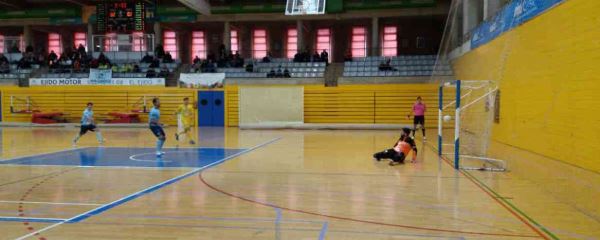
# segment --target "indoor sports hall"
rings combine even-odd
[[[105,0],[0,0],[0,239],[22,240],[89,239],[344,239],[600,239],[600,161],[596,155],[600,148],[600,72],[597,62],[600,57],[600,0]]]

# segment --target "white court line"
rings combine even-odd
[[[141,153],[132,155],[128,158],[132,161],[151,162],[173,162],[169,160],[162,160],[158,161],[155,159],[151,160],[145,159],[138,159],[137,157],[148,155],[155,155],[155,152],[149,152],[145,153]],[[201,149],[200,147],[199,149],[193,150],[173,151],[168,151],[162,152],[166,155],[168,153],[179,153],[194,152],[198,152],[196,151]],[[223,148],[218,148],[219,149],[225,149]],[[161,158],[163,157],[165,156],[161,156]],[[214,149],[218,149],[216,148],[214,148]]]
[[[122,166],[84,166],[62,165],[34,165],[12,164],[0,164],[0,166],[19,167],[27,166],[28,167],[58,167],[71,166],[79,168],[105,169],[128,169],[137,170],[135,169],[144,170],[186,170],[193,169],[193,167],[144,167]]]
[[[42,220],[59,221],[63,221],[67,219],[50,218],[31,217],[22,217],[4,216],[0,216],[0,219],[5,219],[26,220],[31,219]]]
[[[281,137],[278,137],[266,142],[232,155],[220,160],[207,165],[200,168],[193,169],[193,170],[173,178],[167,180],[131,194],[126,196],[107,204],[101,206],[73,217],[51,225],[15,239],[16,240],[23,240],[30,237],[48,230],[61,225],[65,223],[82,217],[101,209],[111,205],[115,205],[115,207],[128,201],[128,199],[134,197],[158,186],[173,183],[187,177],[213,166],[224,162],[230,159],[234,158],[262,147],[270,144],[281,139]]]
[[[23,201],[10,201],[0,200],[0,203],[12,203],[17,204],[21,203],[32,204],[38,204],[57,205],[72,205],[91,206],[97,206],[102,205],[104,204],[88,203],[79,203],[61,202],[41,202]]]

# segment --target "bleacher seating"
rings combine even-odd
[[[28,78],[35,69],[39,69],[41,65],[33,64],[31,69],[18,69],[16,64],[11,63],[9,69],[10,67],[10,72],[8,73],[0,74],[0,79],[24,79]],[[7,53],[5,56],[8,55]],[[8,60],[11,61],[12,63],[12,60]]]
[[[150,68],[150,63],[141,63],[140,61],[146,52],[103,52],[104,55],[110,60],[113,65],[117,65],[119,70],[124,64],[133,64],[138,65],[140,69],[140,73],[128,72],[113,72],[112,76],[115,78],[145,78],[148,70],[153,69],[157,75],[163,67],[166,67],[171,74],[180,66],[180,61],[176,60],[172,63],[160,63],[160,67],[156,68]],[[73,72],[73,69],[69,68],[51,69],[50,68],[49,73],[42,74],[40,78],[85,78],[89,77],[89,69],[83,69],[79,72]],[[93,58],[97,59],[100,53],[95,51],[92,55]],[[147,53],[152,56],[152,51]]]
[[[122,63],[139,63],[141,59],[145,56],[146,52],[134,51],[136,52],[103,52],[104,55],[113,63],[121,64]],[[94,52],[93,54],[92,52],[92,57],[96,59],[99,57],[100,53],[98,52]],[[177,66],[182,62],[178,59],[175,59],[173,64]],[[155,54],[152,52],[148,52],[147,51],[148,55],[152,56]]]
[[[265,78],[271,70],[277,71],[280,65],[282,71],[287,68],[292,78],[318,78],[324,76],[326,65],[324,62],[293,62],[292,59],[282,58],[274,58],[268,63],[264,63],[257,59],[249,59],[245,60],[246,64],[253,63],[254,67],[252,72],[246,72],[245,68],[218,68],[217,72],[225,73],[227,78]],[[190,72],[194,72],[193,68]]]
[[[434,66],[436,66],[436,55],[415,55],[413,56],[376,57],[354,58],[352,62],[345,62],[343,77],[408,77],[438,75],[453,75],[449,64],[438,65],[434,71]],[[394,70],[380,71],[378,66],[387,59],[391,59],[390,64]]]

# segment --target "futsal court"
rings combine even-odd
[[[600,240],[600,67],[600,0],[107,0],[0,0],[0,240],[390,240]]]
[[[109,142],[99,147],[92,136],[82,139],[80,146],[72,147],[66,139],[74,133],[70,129],[3,128],[0,197],[2,239],[151,239],[185,238],[206,239],[550,239],[551,235],[564,239],[594,239],[599,233],[597,200],[599,179],[596,174],[548,159],[538,158],[505,146],[495,146],[495,154],[518,154],[524,158],[513,169],[532,169],[502,173],[456,171],[450,162],[438,157],[431,144],[417,139],[420,154],[417,162],[389,167],[386,161],[378,162],[371,158],[372,153],[388,147],[397,137],[394,131],[355,130],[351,131],[337,130],[240,130],[236,128],[203,128],[198,130],[198,146],[178,145],[169,138],[163,158],[154,157],[152,134],[147,129],[106,129],[104,133]],[[548,175],[552,171],[567,171],[579,177],[556,180]]]

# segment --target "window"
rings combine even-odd
[[[4,36],[2,35],[0,35],[0,53],[4,53]]]
[[[253,32],[253,58],[257,59],[265,57],[267,54],[267,43],[266,30],[262,29],[255,29]]]
[[[201,59],[206,59],[206,46],[205,35],[203,31],[195,31],[193,32],[192,33],[192,54],[191,58],[192,60],[197,56]]]
[[[230,42],[231,48],[230,50],[235,54],[236,51],[240,51],[239,42],[240,42],[239,39],[238,31],[236,30],[231,30],[230,35]]]
[[[383,30],[382,44],[381,48],[382,56],[396,56],[397,54],[397,27],[395,26],[385,26]]]
[[[132,46],[133,46],[132,50],[135,51],[147,51],[147,49],[146,40],[143,32],[133,32],[132,35]]]
[[[104,46],[104,51],[118,51],[117,36],[117,34],[115,33],[108,33],[105,35]]]
[[[288,29],[287,34],[287,58],[294,58],[294,56],[298,51],[297,47],[298,39],[298,34],[297,29]]]
[[[80,32],[76,32],[74,35],[74,45],[76,49],[78,48],[80,44],[84,46],[86,49],[87,51],[87,44],[86,37],[86,33]]]
[[[351,49],[352,57],[366,57],[367,38],[366,37],[366,28],[364,27],[354,27],[352,30],[352,38]]]
[[[60,35],[56,33],[49,33],[48,36],[48,53],[54,51],[54,53],[58,56],[60,56],[62,52],[61,41]]]
[[[178,53],[176,34],[174,31],[165,31],[163,34],[163,45],[165,52],[169,52],[171,55],[173,59],[177,59]]]
[[[326,50],[330,55],[331,53],[331,33],[330,29],[327,28],[317,29],[316,48],[316,50],[320,53],[324,50]],[[329,61],[331,61],[331,57],[330,56]]]

